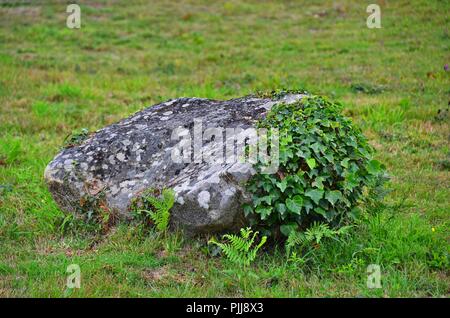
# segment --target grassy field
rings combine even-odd
[[[439,109],[446,109],[450,94],[450,72],[443,69],[450,60],[450,2],[446,1],[213,1],[134,1],[81,1],[81,30],[66,28],[66,6],[63,1],[39,1],[37,5],[0,5],[0,297],[186,297],[190,296],[297,297],[321,296],[338,297],[448,297],[450,293],[449,248],[449,201],[450,193],[449,116],[436,117]],[[378,152],[377,159],[385,163],[392,178],[388,187],[391,191],[375,216],[362,220],[345,241],[325,244],[318,248],[309,262],[300,266],[287,262],[282,248],[264,251],[249,269],[238,268],[223,258],[210,256],[206,251],[207,238],[186,239],[179,233],[158,234],[130,224],[120,224],[103,234],[77,222],[65,223],[65,214],[57,208],[44,183],[43,170],[71,132],[85,127],[93,131],[155,103],[176,97],[190,96],[226,99],[280,87],[305,89],[345,103],[345,111],[362,129]],[[379,3],[382,11],[382,29],[366,28],[366,6],[373,2]],[[66,289],[66,267],[71,263],[81,265],[81,289]],[[381,265],[381,289],[367,289],[367,264]]]

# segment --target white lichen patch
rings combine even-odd
[[[167,106],[169,106],[173,104],[178,100],[176,99],[169,101],[165,103],[163,103]]]
[[[201,191],[198,195],[197,200],[200,206],[201,207],[207,210],[209,209],[210,195],[210,193],[209,192],[204,190],[205,191]]]
[[[122,153],[118,153],[116,156],[117,159],[122,162],[125,162],[125,155]]]
[[[177,202],[181,205],[183,205],[185,202],[183,196],[177,196],[176,202]]]
[[[112,195],[116,195],[120,190],[120,188],[115,185],[113,185],[110,189]]]
[[[114,155],[110,155],[108,158],[109,163],[113,165],[117,164],[116,163],[115,159],[114,161],[115,156]]]

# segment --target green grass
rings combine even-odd
[[[0,5],[0,297],[33,296],[56,297],[145,296],[158,297],[191,296],[306,297],[310,296],[427,297],[448,297],[450,292],[449,265],[449,119],[435,120],[438,109],[446,107],[449,97],[450,72],[445,72],[442,67],[449,62],[450,36],[448,13],[450,5],[447,1],[379,1],[382,12],[382,29],[368,29],[365,25],[367,5],[372,2],[294,1],[261,2],[257,1],[175,1],[129,1],[125,7],[118,2],[94,1],[81,5],[82,25],[80,31],[65,28],[65,5],[56,3],[21,7]],[[328,243],[321,246],[306,265],[296,266],[287,262],[282,247],[261,253],[249,270],[240,269],[225,259],[210,256],[206,251],[207,238],[186,239],[179,233],[149,233],[134,225],[120,224],[102,235],[81,223],[66,218],[53,201],[43,181],[43,169],[59,150],[68,135],[85,127],[92,131],[114,122],[154,103],[183,95],[223,99],[281,87],[306,89],[344,102],[346,112],[362,129],[378,152],[377,159],[385,163],[392,177],[390,192],[378,214],[364,220],[343,243]],[[81,290],[66,290],[67,265],[80,264],[82,277]],[[382,289],[368,289],[366,267],[370,263],[380,264],[382,271]]]

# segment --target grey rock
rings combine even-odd
[[[203,130],[216,127],[245,129],[251,127],[278,101],[249,96],[226,101],[221,101],[197,98],[179,98],[149,107],[125,119],[97,131],[81,144],[62,150],[48,165],[44,173],[50,192],[62,210],[72,212],[81,212],[83,198],[101,193],[108,208],[117,215],[127,219],[131,217],[130,205],[133,198],[138,197],[147,188],[173,188],[176,194],[176,201],[171,211],[171,225],[180,227],[193,234],[237,229],[244,224],[242,205],[249,197],[243,186],[254,172],[250,163],[233,162],[229,163],[185,162],[173,162],[171,155],[173,149],[180,142],[171,138],[173,131],[180,126],[193,133],[194,119],[202,119]],[[300,99],[303,95],[288,95],[284,97],[284,102],[293,102]],[[204,141],[205,149],[214,145],[214,141]]]

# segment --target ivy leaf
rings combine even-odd
[[[336,128],[340,127],[340,123],[335,121],[331,121],[331,126],[333,129]]]
[[[313,187],[316,187],[322,190],[323,190],[324,186],[323,185],[323,181],[326,179],[323,177],[317,177],[313,183],[312,184]]]
[[[265,196],[260,198],[260,202],[264,202],[268,204],[269,205],[271,205],[272,200],[272,196],[270,195]]]
[[[298,151],[297,149],[296,155],[301,158],[305,158],[306,156],[305,152],[303,150],[299,149]]]
[[[271,213],[272,209],[271,208],[259,207],[257,208],[256,209],[256,213],[260,214],[261,216],[261,220],[265,220]]]
[[[286,211],[286,205],[282,203],[277,203],[276,206],[277,211],[282,215],[284,215],[284,214]]]
[[[350,159],[348,158],[346,158],[341,161],[341,166],[345,168],[348,168],[348,163]]]
[[[244,206],[244,214],[246,217],[250,214],[254,212],[253,211],[252,207],[248,204],[247,204],[245,205]]]
[[[325,218],[327,218],[327,215],[325,210],[319,207],[318,207],[314,209],[314,212],[324,217]]]
[[[340,191],[338,190],[334,190],[332,191],[328,191],[325,196],[326,201],[327,200],[334,206],[337,201],[342,199],[342,195]]]
[[[310,200],[308,199],[305,200],[303,205],[305,209],[307,214],[309,214],[310,210],[313,209],[313,206]]]
[[[298,227],[297,223],[288,223],[290,224],[281,225],[280,228],[281,233],[287,237],[289,236],[289,235],[292,231],[296,231]]]
[[[262,186],[264,190],[264,191],[268,192],[272,191],[273,187],[271,183],[265,183],[263,184],[262,185]]]
[[[276,186],[277,184],[277,187],[282,191],[280,192],[284,192],[285,191],[287,186],[287,182],[286,178],[284,179],[280,182],[277,182]]]
[[[292,199],[290,198],[289,197],[286,201],[286,205],[288,209],[292,212],[296,214],[300,214],[301,209],[303,205],[303,198],[299,195],[295,195]]]
[[[326,213],[326,219],[330,222],[335,218],[337,214],[336,213],[334,210],[328,210]]]
[[[307,165],[308,165],[311,170],[315,168],[316,166],[316,162],[314,158],[310,158],[306,160]]]
[[[320,198],[321,200],[324,194],[324,191],[322,190],[316,189],[312,189],[305,192],[305,195],[311,198],[314,202],[314,203],[319,204]]]
[[[312,144],[311,143],[310,148],[317,154],[319,154],[320,148],[322,147],[320,147],[321,145],[317,142]]]
[[[344,188],[351,191],[354,187],[358,186],[359,182],[356,174],[354,173],[348,173],[346,177],[345,182]]]
[[[367,166],[367,170],[370,174],[375,175],[382,171],[381,163],[379,161],[375,160],[371,160],[368,164]]]
[[[333,163],[334,163],[334,158],[332,154],[331,153],[327,153],[326,155],[325,153],[325,158],[326,158],[328,162]]]
[[[353,207],[349,213],[349,216],[355,220],[357,220],[360,216],[361,211],[360,210],[358,207],[354,207],[354,209]]]

